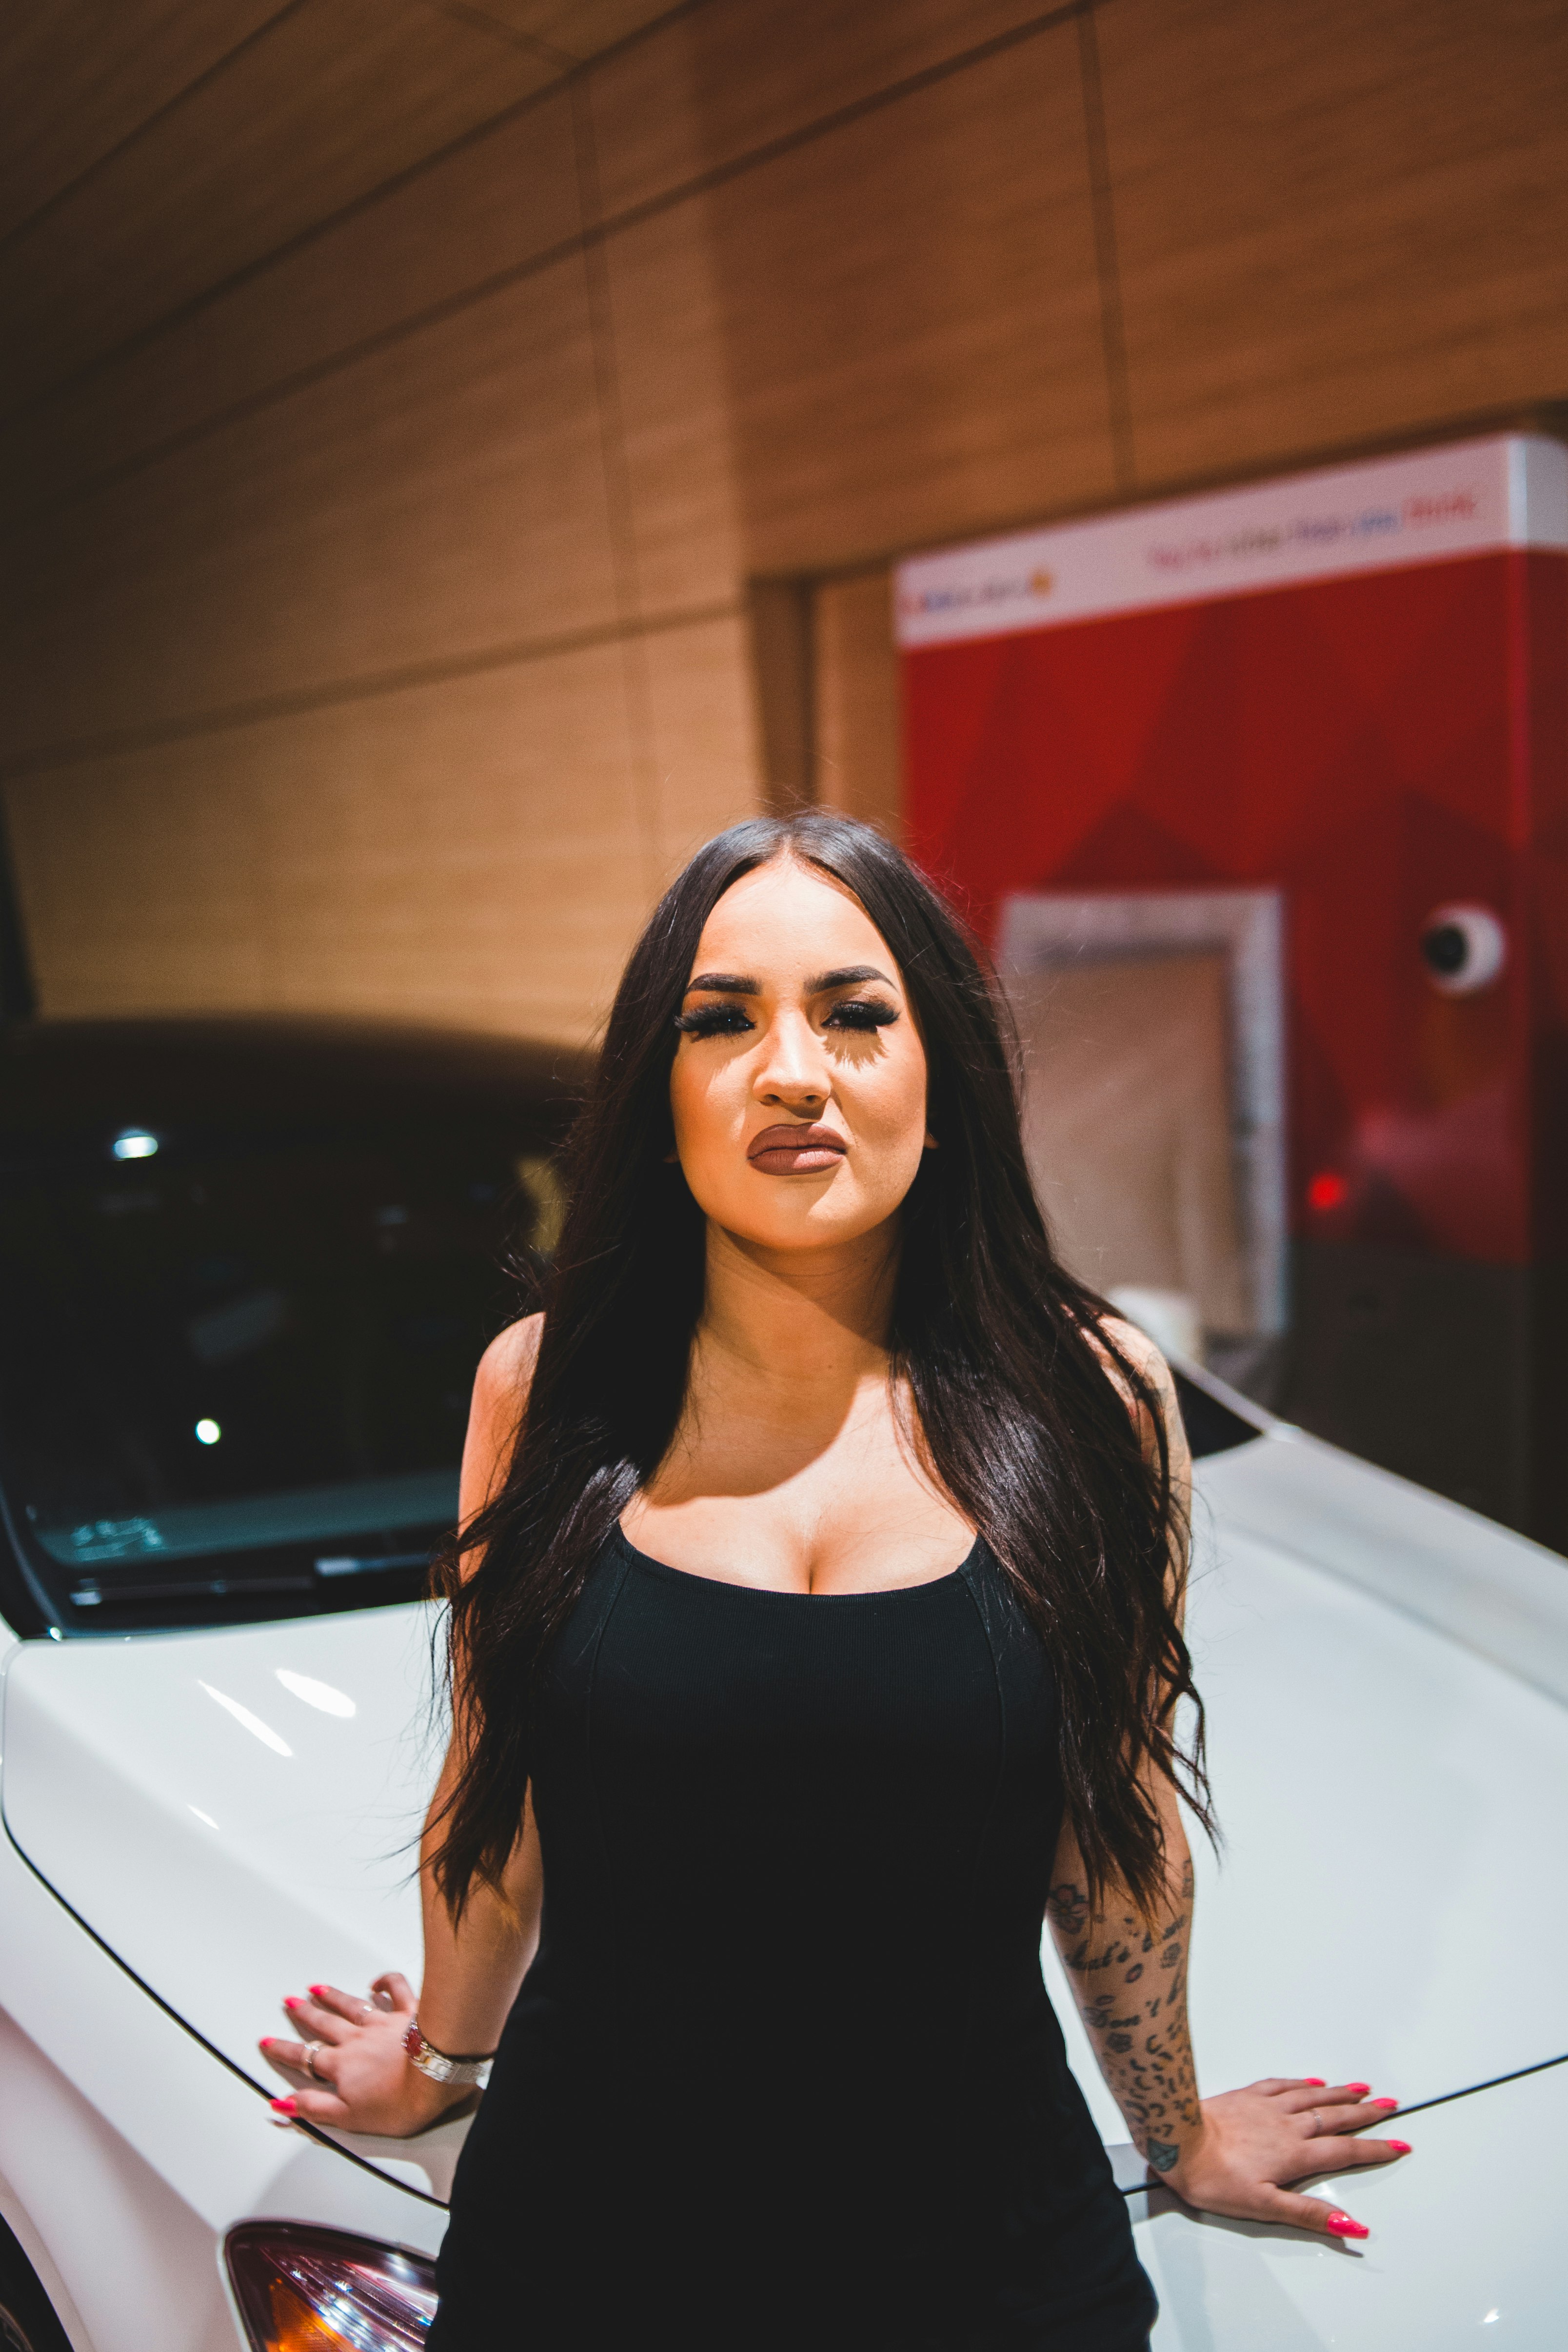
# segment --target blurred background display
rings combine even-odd
[[[953,876],[994,936],[1020,1013],[1036,1178],[1070,1260],[1102,1288],[1156,1291],[1145,1308],[1261,1399],[1360,1453],[1519,1526],[1563,1533],[1567,1382],[1558,1346],[1567,1172],[1556,1044],[1568,1022],[1568,453],[1553,440],[1502,436],[1366,463],[913,559],[898,573],[911,839],[934,870]]]

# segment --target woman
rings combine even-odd
[[[370,2133],[417,2132],[495,2064],[458,2167],[431,2346],[445,2352],[608,2344],[661,2331],[694,2347],[1020,2347],[1125,2352],[1146,2345],[1154,2302],[1039,1972],[1041,1915],[1048,1912],[1106,2077],[1150,2166],[1194,2206],[1361,2236],[1351,2219],[1281,2184],[1404,2150],[1343,2136],[1387,2116],[1359,2086],[1278,2080],[1198,2102],[1183,2000],[1193,1885],[1176,1786],[1207,1825],[1200,1749],[1177,1750],[1173,1712],[1193,1690],[1180,1627],[1188,1456],[1161,1360],[1054,1261],[1029,1182],[998,997],[963,929],[905,860],[868,827],[814,814],[740,824],[705,847],[668,892],[628,964],[583,1121],[548,1309],[501,1335],[478,1374],[448,1591],[454,1733],[423,1851],[427,1962],[420,1997],[388,1977],[371,2004],[325,1988],[289,2007],[310,2041],[263,2044],[303,2085],[282,2111]]]

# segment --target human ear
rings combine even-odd
[[[925,1136],[923,1150],[930,1150],[939,1148],[938,1139],[927,1129]]]

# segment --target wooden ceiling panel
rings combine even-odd
[[[275,17],[286,0],[32,0],[0,15],[0,89],[5,93],[0,153],[0,238],[4,238],[149,121]]]
[[[437,12],[419,0],[315,0],[286,11],[141,135],[124,143],[0,251],[0,308],[11,352],[8,405],[47,390],[150,324],[553,78],[550,65],[491,31]]]
[[[1138,475],[1152,483],[1269,462],[1281,450],[1311,450],[1568,392],[1568,14],[1557,0],[1390,0],[1370,11],[1357,0],[1119,0],[1097,15]]]
[[[70,390],[43,404],[4,440],[5,509],[24,518],[173,443],[477,285],[563,246],[578,234],[580,215],[569,97],[556,89],[444,157],[370,206],[358,209],[178,319],[168,331],[145,341],[108,369],[90,371]]]
[[[517,36],[538,42],[570,64],[591,58],[670,13],[671,0],[443,0],[458,13],[487,19]]]

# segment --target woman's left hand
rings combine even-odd
[[[283,2005],[304,2041],[265,2037],[258,2045],[267,2061],[289,2081],[291,2095],[271,2103],[280,2116],[364,2134],[398,2137],[413,2136],[475,2097],[469,2089],[434,2083],[413,2066],[404,2048],[404,2035],[416,2012],[415,1994],[402,1975],[390,1971],[376,1979],[369,2000],[324,1984],[313,1987],[308,1998],[288,1997]]]
[[[1311,2177],[1396,2161],[1411,2151],[1404,2140],[1355,2137],[1370,2126],[1386,2125],[1398,2102],[1369,2097],[1370,2085],[1357,2083],[1330,2086],[1312,2078],[1269,2078],[1201,2102],[1201,2129],[1185,2137],[1176,2163],[1153,2176],[1196,2209],[1235,2219],[1287,2224],[1343,2238],[1365,2238],[1366,2227],[1327,2200],[1295,2192],[1288,2184]]]

